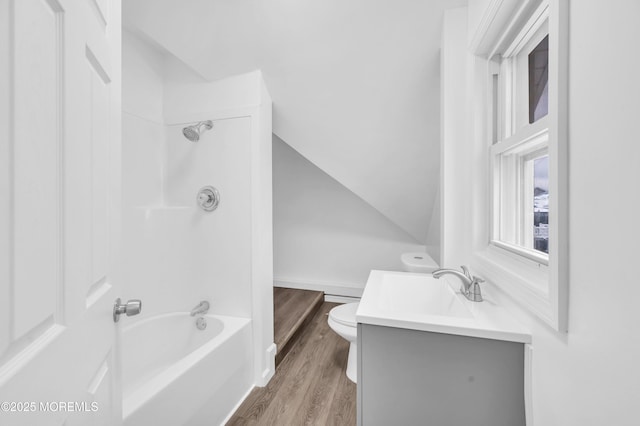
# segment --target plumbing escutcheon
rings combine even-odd
[[[206,329],[207,325],[207,322],[205,318],[203,317],[198,317],[196,321],[196,326],[199,330],[203,330]]]
[[[218,190],[212,186],[205,186],[198,191],[197,198],[197,202],[200,207],[205,211],[209,212],[213,211],[217,208],[220,201],[220,195]]]

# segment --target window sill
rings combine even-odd
[[[522,247],[495,240],[490,244],[500,249],[505,250],[513,255],[520,256],[541,266],[544,265],[544,266],[548,265],[548,255],[544,253],[531,249],[527,249]]]
[[[506,250],[493,246],[488,246],[485,250],[477,252],[474,256],[472,267],[482,277],[494,285],[529,311],[557,330],[558,326],[554,312],[553,303],[549,290],[548,266],[521,257]]]

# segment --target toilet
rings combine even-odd
[[[353,382],[357,383],[357,332],[356,313],[359,303],[351,303],[343,304],[335,307],[329,312],[328,321],[329,326],[339,335],[350,343],[346,372],[347,377]]]
[[[431,273],[440,267],[438,265],[430,256],[430,255],[424,252],[412,252],[408,253],[401,254],[401,262],[402,262],[404,271],[410,272],[425,273]]]
[[[339,335],[350,343],[346,372],[347,377],[353,382],[357,384],[357,329],[356,314],[359,302],[343,304],[335,307],[329,312],[328,319],[328,325]],[[407,272],[427,273],[431,273],[440,267],[426,252],[414,252],[401,254],[401,261],[403,265],[403,270]]]

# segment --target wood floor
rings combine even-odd
[[[302,331],[308,324],[322,304],[324,299],[324,292],[274,287],[274,341],[278,350],[275,361],[277,366],[282,361],[293,345],[295,345],[299,336]]]
[[[349,344],[330,329],[327,323],[327,314],[336,304],[323,302],[319,309],[302,332],[298,340],[276,370],[275,374],[267,387],[254,389],[226,425],[242,425],[289,426],[307,425],[322,426],[326,425],[351,426],[356,424],[356,385],[346,378],[345,371]]]

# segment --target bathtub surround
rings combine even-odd
[[[263,386],[274,373],[275,346],[273,340],[271,208],[271,102],[259,71],[209,84],[171,55],[138,35],[124,32],[123,136],[124,188],[124,274],[127,285],[127,296],[135,294],[144,301],[145,311],[123,333],[135,333],[137,324],[155,317],[161,322],[184,313],[189,324],[187,331],[197,336],[210,335],[210,339],[193,348],[180,347],[170,360],[157,360],[158,368],[145,380],[124,383],[126,424],[201,424],[206,419],[223,420],[254,385]],[[220,193],[220,201],[215,211],[204,211],[196,204],[198,191],[208,185],[214,186]],[[199,331],[189,313],[201,299],[210,302],[207,328]],[[198,143],[184,139],[183,127],[212,119],[213,128],[201,133]],[[191,401],[164,417],[161,407],[169,407],[171,399]],[[218,335],[214,335],[218,317],[223,318],[224,328]],[[211,378],[204,387],[196,383],[205,374]],[[135,357],[125,357],[124,362],[130,362]]]

